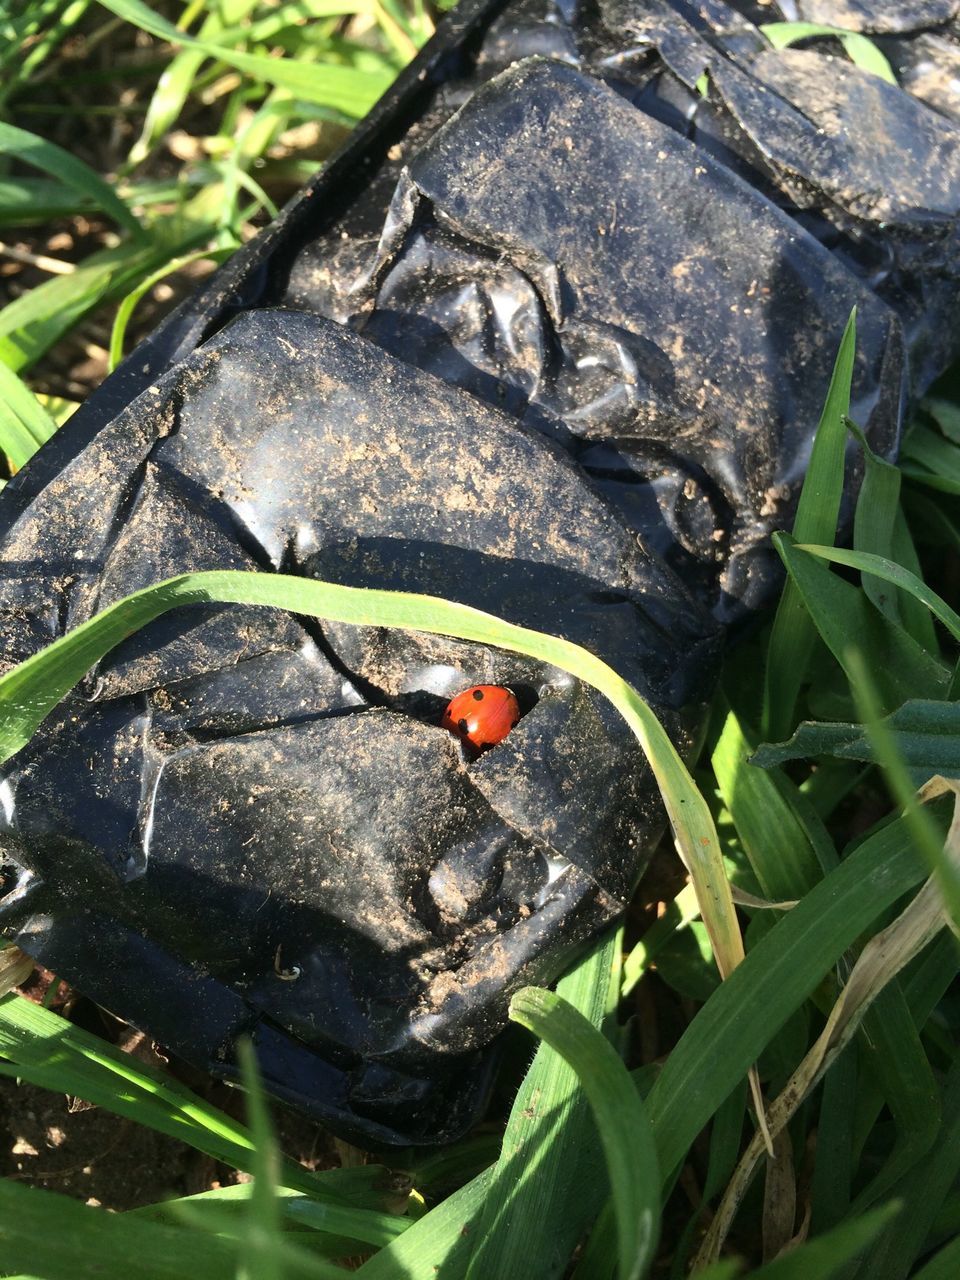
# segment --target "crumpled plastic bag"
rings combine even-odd
[[[725,638],[772,601],[781,581],[768,533],[790,523],[842,328],[853,305],[859,313],[853,412],[881,454],[895,451],[903,407],[955,355],[960,129],[922,100],[841,60],[831,40],[774,53],[753,24],[755,5],[602,1],[594,12],[541,3],[462,6],[337,158],[276,221],[162,324],[0,495],[0,634],[8,666],[131,591],[184,570],[243,568],[446,596],[586,645],[638,687],[684,751],[692,751]],[[188,1060],[233,1079],[237,1037],[252,1037],[270,1090],[365,1144],[441,1142],[460,1135],[481,1110],[509,996],[520,984],[551,981],[590,938],[623,910],[664,820],[652,780],[632,735],[601,697],[556,670],[514,655],[421,634],[327,624],[249,606],[194,606],[160,619],[112,652],[3,770],[0,785],[1,929],[29,953]],[[475,759],[439,723],[448,698],[475,682],[510,686],[524,715],[503,743]],[[952,39],[956,5],[887,5],[890,40]],[[865,6],[807,3],[813,21],[854,23]]]

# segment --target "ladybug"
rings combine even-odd
[[[493,685],[476,685],[454,696],[445,709],[441,721],[442,726],[470,745],[481,751],[502,741],[520,719],[520,708],[514,693],[506,687]]]

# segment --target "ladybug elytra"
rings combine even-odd
[[[514,693],[506,687],[493,685],[476,685],[456,695],[445,709],[441,722],[442,726],[479,751],[492,746],[503,740],[520,719],[520,708]]]

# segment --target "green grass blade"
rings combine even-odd
[[[699,1208],[688,1219],[674,1253],[669,1280],[682,1280],[689,1273],[689,1255],[696,1240],[703,1232],[703,1217],[713,1199],[721,1193],[736,1165],[741,1145],[747,1097],[745,1088],[741,1086],[734,1090],[716,1112],[712,1122],[707,1169],[701,1192]]]
[[[183,1141],[236,1168],[248,1170],[252,1167],[253,1139],[244,1127],[191,1093],[171,1077],[150,1068],[54,1014],[15,994],[0,999],[0,1055],[11,1065],[0,1067],[1,1074],[23,1078],[41,1087],[77,1096]],[[319,1187],[309,1173],[290,1163],[283,1167],[284,1184],[313,1195]],[[322,1195],[331,1196],[332,1192],[321,1187]]]
[[[948,630],[955,640],[960,641],[960,615],[948,605],[918,577],[909,570],[887,558],[861,551],[814,545],[798,542],[795,550],[835,563],[854,568],[887,582],[907,592],[926,607]]]
[[[365,1280],[434,1280],[441,1276],[459,1277],[464,1275],[472,1239],[490,1180],[490,1171],[485,1171],[447,1198],[359,1268],[355,1274]]]
[[[602,1207],[608,1193],[589,1108],[575,1071],[546,1041],[539,1046],[512,1107],[497,1164],[492,1172],[481,1218],[477,1224],[467,1280],[487,1280],[489,1276],[523,1274],[526,1280],[564,1275],[575,1248]],[[558,983],[558,994],[584,1015],[593,1026],[600,1027],[607,1008],[618,938],[614,931]]]
[[[876,1176],[857,1194],[856,1207],[859,1211],[874,1204],[894,1187],[902,1176],[917,1166],[935,1141],[941,1122],[941,1104],[939,1088],[899,982],[894,980],[880,994],[865,1015],[862,1030],[861,1061],[865,1069],[878,1083],[896,1126],[896,1143]]]
[[[0,121],[0,154],[5,154],[44,172],[93,201],[106,213],[138,239],[143,239],[144,232],[138,220],[125,203],[99,175],[70,153],[30,132]]]
[[[688,884],[670,904],[664,914],[654,922],[640,940],[632,949],[623,962],[621,996],[627,997],[663,949],[677,933],[688,927],[699,915],[699,908],[693,886]]]
[[[534,1032],[565,1058],[576,1072],[592,1109],[607,1162],[618,1229],[619,1249],[619,1274],[622,1280],[641,1280],[652,1261],[659,1229],[659,1170],[653,1138],[637,1091],[624,1065],[609,1042],[584,1017],[558,995],[538,988],[524,988],[512,998],[509,1016]]]
[[[215,229],[209,225],[188,225],[183,228],[182,238],[172,243],[159,239],[147,245],[130,242],[91,255],[73,272],[47,281],[11,302],[0,311],[0,361],[17,371],[28,368],[95,306],[125,293],[138,281],[177,254],[207,240]]]
[[[853,1134],[855,1105],[858,1089],[858,1061],[859,1043],[851,1043],[839,1056],[825,1075],[819,1106],[816,1153],[810,1191],[811,1210],[810,1233],[818,1237],[842,1220],[849,1210],[854,1170]]]
[[[905,460],[918,464],[934,477],[947,483],[954,492],[960,483],[960,450],[955,443],[928,427],[916,424],[911,427],[904,440],[903,453]]]
[[[124,342],[129,321],[139,301],[160,281],[170,274],[203,259],[210,259],[217,262],[221,261],[233,250],[202,250],[171,260],[139,282],[122,300],[117,310],[111,334],[108,356],[108,372],[112,372],[122,360]]]
[[[845,328],[813,446],[809,465],[798,505],[794,528],[797,541],[831,542],[835,535],[843,489],[845,453],[852,381],[856,348],[856,317],[854,309]],[[773,624],[766,669],[762,731],[764,739],[775,740],[785,738],[792,727],[795,705],[807,669],[815,638],[814,628],[795,585],[789,579],[784,588]]]
[[[0,361],[0,450],[8,456],[16,468],[22,467],[43,443],[53,435],[56,429],[56,424],[30,390],[14,372]]]
[[[916,1031],[922,1031],[952,982],[960,966],[960,955],[952,936],[945,930],[900,976],[898,982]],[[854,1119],[854,1152],[862,1152],[864,1144],[875,1124],[885,1103],[884,1091],[875,1075],[861,1077],[856,1099]],[[872,1192],[869,1184],[861,1194],[861,1201]],[[882,1168],[877,1178],[884,1176]]]
[[[860,714],[886,777],[891,793],[903,811],[904,819],[913,836],[915,846],[936,878],[945,908],[953,923],[954,931],[960,935],[960,873],[954,860],[948,855],[938,829],[925,804],[919,802],[907,769],[880,715],[876,691],[866,662],[859,651],[852,648],[847,657],[850,679]]]
[[[960,1273],[960,1235],[941,1248],[937,1253],[927,1264],[914,1274],[914,1280],[955,1280]]]
[[[834,38],[841,42],[850,60],[860,68],[894,85],[898,83],[890,63],[876,44],[862,34],[841,28],[811,22],[785,21],[763,24],[759,28],[777,50],[786,48],[795,43],[816,38]]]
[[[921,401],[920,408],[931,416],[945,437],[955,444],[960,446],[960,405],[943,398],[934,396],[927,396]]]
[[[847,658],[852,648],[871,654],[873,668],[885,709],[889,710],[908,699],[945,697],[951,683],[947,668],[920,646],[902,628],[891,623],[874,609],[861,590],[832,573],[812,554],[798,550],[788,534],[774,535],[773,542],[787,568],[791,582],[821,637],[850,679]],[[830,548],[820,548],[832,558],[857,556],[855,566],[882,578],[885,562],[878,557],[865,557],[862,553],[838,552]],[[901,577],[897,583],[907,585],[907,578]],[[901,575],[907,572],[896,567]]]
[[[300,1191],[280,1186],[277,1193],[285,1217],[313,1231],[364,1244],[379,1246],[390,1242],[412,1226],[414,1219],[386,1211],[384,1207],[390,1199],[390,1173],[383,1165],[363,1165],[310,1174],[319,1194],[330,1193],[323,1199],[313,1198]],[[143,1206],[127,1213],[177,1225],[182,1207],[189,1206],[197,1220],[208,1205],[216,1204],[220,1210],[243,1212],[244,1204],[253,1194],[254,1183],[246,1182],[213,1188],[208,1191]]]
[[[910,700],[880,721],[883,730],[888,732],[916,788],[937,774],[949,777],[960,777],[960,703],[931,700]],[[873,743],[861,724],[849,722],[820,722],[804,721],[786,743],[761,745],[750,759],[759,769],[768,769],[791,761],[827,755],[838,759],[876,762],[877,758]]]
[[[242,1079],[246,1092],[248,1122],[253,1140],[253,1169],[254,1181],[245,1216],[246,1230],[242,1233],[243,1247],[236,1280],[283,1280],[285,1270],[280,1258],[281,1238],[281,1207],[276,1193],[279,1173],[279,1159],[253,1048],[247,1039],[238,1045]]]
[[[235,1280],[236,1246],[233,1242],[92,1207],[60,1195],[0,1180],[0,1267],[7,1276],[14,1270],[47,1280],[130,1280],[133,1264],[139,1280]]]
[[[880,555],[919,572],[919,566],[909,529],[900,506],[901,474],[899,469],[874,453],[864,435],[854,423],[848,423],[849,428],[858,440],[864,461],[864,475],[856,506],[853,536],[854,547],[857,551]],[[862,577],[863,589],[877,609],[895,623],[900,623],[924,647],[936,655],[939,651],[933,624],[928,613],[908,594],[898,591],[891,592],[888,585],[871,575],[865,573]]]
[[[887,1226],[873,1246],[864,1256],[856,1273],[857,1280],[906,1280],[922,1250],[936,1214],[960,1173],[960,1054],[951,1065],[944,1087],[943,1102],[944,1121],[934,1146],[919,1168],[912,1170],[897,1188],[902,1204],[902,1212]]]
[[[803,828],[784,794],[778,789],[776,777],[749,763],[753,747],[735,713],[730,711],[712,757],[712,762],[723,801],[732,815],[738,834],[765,896],[776,901],[801,898],[822,876],[820,865]]]
[[[898,81],[890,63],[881,50],[874,42],[861,33],[846,31],[841,31],[838,36],[850,60],[861,69],[875,75],[893,85],[897,85]]]
[[[328,62],[321,65],[284,58],[275,58],[251,54],[217,41],[187,35],[139,0],[99,0],[100,4],[125,20],[157,37],[215,58],[263,82],[285,88],[304,100],[332,107],[356,118],[361,117],[390,86],[395,72],[385,64],[383,71],[364,70]]]
[[[897,820],[866,840],[817,885],[752,948],[743,963],[699,1010],[668,1058],[647,1099],[648,1114],[657,1140],[661,1167],[668,1174],[680,1164],[691,1143],[736,1084],[746,1065],[756,1059],[792,1013],[808,998],[843,953],[880,914],[923,879],[926,868],[916,854],[902,819]]]

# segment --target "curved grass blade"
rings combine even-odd
[[[619,1238],[619,1274],[622,1280],[640,1280],[652,1262],[659,1228],[659,1167],[653,1137],[636,1088],[612,1045],[580,1014],[557,994],[530,986],[519,991],[511,1001],[510,1016],[551,1045],[575,1070],[590,1104],[607,1161]]]
[[[138,220],[120,197],[97,173],[62,148],[30,132],[0,121],[0,152],[42,171],[96,203],[98,207],[137,238],[142,239],[145,233]]]
[[[775,534],[772,542],[785,564],[794,587],[816,630],[850,680],[847,658],[852,647],[870,654],[876,682],[886,711],[912,698],[943,698],[951,684],[948,668],[925,650],[905,631],[878,613],[861,589],[830,572],[815,556],[797,551],[795,541],[787,534]],[[883,561],[879,558],[862,559],[863,553],[842,552],[838,555],[855,555],[876,576],[882,576]],[[833,548],[823,548],[833,556]]]
[[[627,681],[594,655],[572,642],[511,624],[477,609],[431,596],[346,587],[282,574],[211,571],[181,575],[140,591],[116,603],[0,678],[0,764],[25,745],[48,713],[113,646],[174,607],[203,603],[242,603],[263,605],[350,624],[398,627],[440,634],[523,653],[565,670],[595,688],[612,701],[638,739],[658,783],[681,856],[696,885],[703,920],[708,927],[721,974],[726,977],[743,958],[743,946],[711,812],[654,712]]]
[[[948,605],[917,576],[909,570],[887,558],[860,551],[797,542],[795,549],[824,560],[854,568],[883,580],[905,591],[926,606],[950,632],[954,639],[960,641],[960,615]]]
[[[218,262],[234,250],[201,250],[172,260],[149,275],[124,297],[118,308],[111,333],[108,357],[108,372],[113,372],[122,359],[124,341],[129,321],[138,303],[146,293],[167,276],[203,259],[208,259]]]
[[[856,66],[894,85],[899,84],[890,63],[880,49],[874,42],[858,32],[822,24],[798,21],[794,22],[787,21],[760,25],[760,29],[775,48],[782,49],[801,41],[814,38],[834,38],[842,44],[847,55]]]

